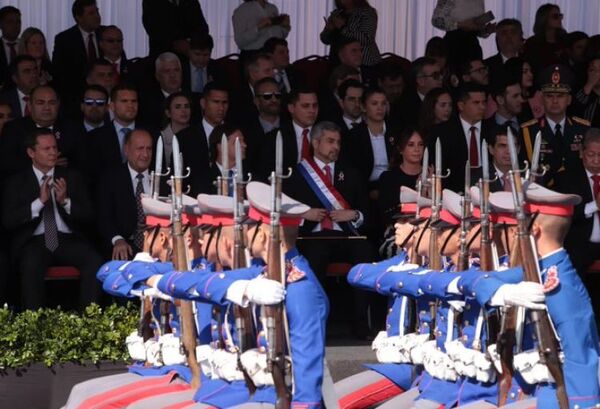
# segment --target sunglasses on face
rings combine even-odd
[[[85,98],[83,101],[84,104],[88,106],[92,106],[95,105],[99,106],[103,106],[106,104],[106,100],[105,99],[101,99]]]
[[[267,101],[272,99],[273,97],[278,100],[281,99],[282,95],[281,93],[262,93],[264,94],[259,94],[257,95]]]

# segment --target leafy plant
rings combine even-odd
[[[23,367],[36,362],[42,362],[49,367],[58,364],[67,362],[96,364],[101,361],[124,361],[128,359],[128,355],[124,340],[137,326],[139,309],[131,303],[124,307],[112,304],[104,310],[95,304],[88,306],[82,314],[55,309],[44,309],[14,313],[6,307],[0,309],[0,370]]]

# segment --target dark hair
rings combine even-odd
[[[335,91],[337,87],[337,82],[340,80],[354,75],[358,76],[361,73],[355,68],[347,65],[341,64],[334,68],[330,75],[328,82],[329,88],[331,91]]]
[[[190,104],[190,109],[192,100],[190,95],[188,93],[184,92],[176,92],[171,94],[170,94],[165,100],[163,104],[163,129],[170,121],[169,119],[164,112],[170,110],[170,107],[174,99],[179,97],[183,97],[187,99]]]
[[[531,63],[527,60],[522,57],[514,57],[507,60],[504,65],[504,70],[506,74],[509,78],[517,78],[519,83],[522,84],[523,71],[523,67],[525,63],[526,63],[533,67]],[[535,73],[532,68],[532,72],[534,75],[534,88],[535,86]],[[523,91],[528,91],[527,89]]]
[[[310,88],[304,87],[300,87],[298,88],[292,89],[290,93],[288,95],[287,103],[289,104],[293,104],[297,103],[299,99],[301,94],[312,94],[317,95],[316,91]]]
[[[398,136],[397,142],[392,152],[392,156],[389,163],[388,169],[394,169],[399,167],[403,160],[402,156],[402,152],[406,147],[409,141],[413,134],[418,134],[424,144],[426,143],[425,138],[418,129],[411,126],[407,126],[402,130]]]
[[[442,95],[446,94],[450,95],[452,100],[452,94],[448,89],[439,87],[430,90],[425,96],[420,111],[419,120],[418,122],[421,135],[425,138],[428,138],[431,130],[435,124],[435,106]]]
[[[190,49],[197,50],[208,50],[212,51],[214,47],[214,43],[213,38],[208,34],[204,34],[196,33],[191,36],[190,41]]]
[[[418,58],[414,61],[413,62],[411,66],[411,72],[414,82],[418,76],[422,74],[423,68],[428,65],[436,65],[437,63],[435,59],[428,57],[422,57]]]
[[[483,60],[481,58],[474,56],[470,56],[472,57],[467,58],[460,63],[459,68],[458,74],[462,77],[464,75],[469,75],[471,70],[471,64],[476,61],[481,61],[483,64]]]
[[[33,88],[29,93],[30,99],[32,99],[34,95],[38,90],[43,89],[48,89],[52,91],[56,96],[57,100],[60,100],[60,96],[57,91],[52,85],[48,84],[42,84],[44,85],[39,85]]]
[[[585,60],[590,60],[595,57],[600,56],[600,35],[597,34],[590,37],[589,38],[586,47],[584,55]]]
[[[380,81],[386,78],[395,79],[402,78],[406,85],[406,80],[404,71],[401,65],[396,63],[380,63],[377,68],[377,77]]]
[[[98,66],[110,67],[112,70],[113,66],[112,63],[107,60],[103,58],[99,58],[88,64],[86,72],[86,78],[90,75],[93,70]]]
[[[21,13],[19,9],[13,6],[5,6],[1,8],[0,9],[0,24],[8,15],[12,14],[16,14],[21,15]]]
[[[448,50],[447,48],[446,41],[442,38],[438,36],[434,36],[427,41],[425,51],[425,57],[432,58],[438,57],[442,57],[447,58],[448,54]]]
[[[513,26],[517,28],[521,31],[521,34],[523,32],[522,28],[522,24],[519,19],[510,18],[506,18],[504,19],[503,19],[497,24],[496,29],[498,29],[507,26]]]
[[[122,83],[116,85],[112,90],[110,96],[111,101],[114,101],[117,97],[119,92],[122,91],[132,91],[136,92],[136,95],[138,93],[137,88],[131,84],[122,82]]]
[[[338,88],[338,95],[342,101],[343,100],[344,100],[346,96],[347,92],[349,88],[359,88],[364,91],[364,87],[360,81],[353,79],[346,79]]]
[[[275,79],[271,77],[266,77],[261,79],[254,84],[254,90],[256,93],[258,89],[265,84],[272,84],[278,87],[279,85]]]
[[[36,59],[30,56],[30,55],[22,54],[24,55],[19,55],[14,58],[9,65],[9,72],[11,76],[13,75],[17,75],[19,65],[24,62],[31,62],[37,65],[36,60]]]
[[[584,32],[580,31],[574,31],[569,33],[568,33],[565,38],[567,47],[570,48],[577,42],[581,40],[586,40],[590,37]]]
[[[105,99],[108,99],[109,97],[108,91],[102,86],[95,84],[91,84],[93,85],[86,85],[86,88],[85,86],[83,94],[84,96],[87,91],[95,91],[103,93],[103,94],[105,97]]]
[[[27,149],[34,149],[37,144],[38,138],[41,136],[50,135],[55,136],[53,131],[48,128],[35,128],[25,135],[24,142]]]
[[[491,131],[486,138],[486,139],[488,146],[495,146],[496,143],[499,136],[507,136],[508,130],[508,125],[496,125],[491,128]],[[518,138],[515,138],[516,142],[518,143]]]
[[[365,104],[366,102],[372,95],[377,94],[381,94],[387,97],[385,93],[382,88],[376,87],[370,87],[366,89],[365,89],[362,96],[361,101],[362,104]]]
[[[346,46],[353,43],[359,43],[360,45],[360,41],[354,37],[342,36],[337,45],[338,47],[338,53]]]
[[[472,93],[483,93],[487,95],[486,88],[479,84],[470,82],[463,84],[457,88],[455,94],[456,102],[464,102],[470,99]]]
[[[275,50],[277,46],[281,46],[288,47],[288,43],[285,39],[278,37],[272,37],[267,40],[264,43],[262,51],[266,53],[273,53]]]
[[[513,72],[509,72],[504,66],[497,73],[490,89],[491,96],[495,101],[498,96],[503,96],[506,92],[507,87],[514,85],[521,85],[522,72],[520,76]]]
[[[536,12],[534,21],[533,30],[535,36],[539,36],[545,39],[546,31],[552,10],[556,9],[560,10],[560,7],[556,4],[546,3],[538,8]]]
[[[102,38],[105,32],[112,29],[120,31],[122,34],[122,31],[118,26],[114,25],[109,25],[105,26],[101,26],[98,30],[98,34],[101,41],[102,41]]]
[[[229,97],[229,91],[227,87],[223,84],[217,81],[211,81],[206,84],[203,90],[202,96],[203,98],[207,96],[209,94],[214,91],[218,91],[227,93]]]
[[[74,18],[75,19],[83,15],[85,8],[90,6],[94,6],[97,4],[96,0],[75,0],[72,6],[72,14]]]
[[[233,134],[237,131],[240,131],[240,128],[234,126],[227,123],[223,123],[214,127],[212,131],[209,136],[209,157],[211,163],[215,163],[217,159],[217,145],[221,144],[222,135],[225,134],[227,138]]]

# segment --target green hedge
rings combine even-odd
[[[124,340],[137,326],[139,314],[139,308],[130,303],[125,307],[112,305],[105,309],[93,304],[87,307],[83,314],[64,311],[60,309],[43,309],[14,313],[5,307],[0,309],[0,369],[19,368],[34,363],[41,362],[50,367],[56,364],[69,362],[80,363],[98,363],[102,361],[124,361],[129,359]]]

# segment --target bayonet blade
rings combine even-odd
[[[435,172],[438,177],[442,175],[442,161],[441,142],[439,138],[436,140],[435,157]]]
[[[514,136],[510,127],[507,127],[507,135],[510,155],[511,161],[511,167],[513,171],[519,171],[519,166],[517,153]]]
[[[180,152],[180,149],[177,137],[175,136],[174,135],[172,144],[173,164],[173,170],[174,174],[173,175],[180,178],[182,175],[182,160]]]
[[[276,138],[276,147],[275,152],[276,156],[275,161],[275,177],[283,175],[283,153],[282,138],[281,131],[278,131]]]
[[[237,137],[235,141],[235,158],[236,164],[235,162],[236,168],[235,177],[236,183],[242,183],[243,181],[243,177],[242,156],[241,143],[239,137]]]
[[[486,140],[483,140],[482,143],[482,178],[485,182],[489,180],[489,172],[488,151],[487,144]]]
[[[225,173],[226,178],[229,170],[229,158],[228,145],[228,141],[227,137],[225,133],[223,133],[221,140],[221,164]]]

